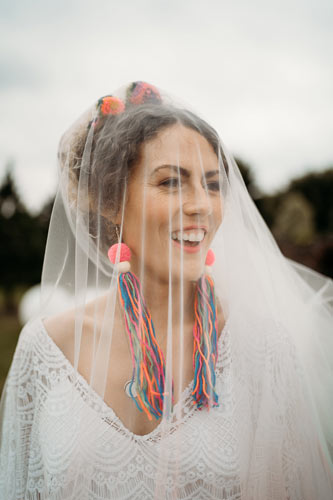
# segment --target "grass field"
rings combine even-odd
[[[6,310],[4,303],[4,292],[0,287],[0,395],[1,395],[3,388],[11,363],[20,332],[22,326],[19,321],[18,315],[15,311],[11,312],[5,312]],[[14,309],[17,309],[17,307],[23,294],[27,288],[19,287],[15,290],[13,298],[15,306]]]
[[[21,326],[16,315],[14,314],[6,314],[2,313],[0,317],[0,394],[1,394],[13,356],[21,328]]]

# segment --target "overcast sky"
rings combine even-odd
[[[241,0],[16,0],[0,0],[0,179],[9,160],[15,161],[14,174],[22,197],[30,208],[36,209],[55,192],[57,179],[56,154],[58,140],[66,128],[99,97],[132,80],[146,80],[186,100],[215,127],[230,150],[252,166],[259,186],[266,191],[272,191],[284,185],[293,177],[310,170],[321,170],[333,165],[333,93],[333,0]]]

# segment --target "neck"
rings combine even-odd
[[[146,274],[143,282],[141,281],[144,299],[152,317],[155,329],[156,336],[159,341],[167,338],[167,328],[171,326],[173,334],[180,335],[183,328],[184,335],[192,336],[192,327],[194,323],[194,302],[196,282],[181,282],[162,283],[156,279],[152,279]]]

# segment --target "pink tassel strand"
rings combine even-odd
[[[121,302],[125,315],[125,322],[126,330],[129,338],[133,367],[133,373],[129,389],[130,394],[138,409],[145,412],[151,421],[153,416],[157,419],[161,417],[163,412],[163,408],[165,380],[165,363],[163,354],[157,342],[154,328],[150,313],[146,306],[141,290],[141,288],[138,278],[131,272],[118,274],[118,289]],[[133,383],[136,391],[136,396],[132,394]]]
[[[157,420],[162,416],[165,391],[165,362],[163,354],[156,339],[155,331],[151,316],[143,297],[139,280],[133,273],[124,271],[124,265],[128,264],[131,257],[130,249],[124,243],[112,245],[108,253],[110,261],[118,267],[118,290],[125,317],[125,326],[129,340],[133,369],[132,377],[129,387],[129,392],[138,409],[145,412],[151,421],[154,416]],[[195,321],[193,329],[194,340],[193,355],[194,378],[192,395],[194,404],[200,409],[203,407],[218,406],[218,396],[215,390],[216,377],[215,370],[218,355],[217,348],[217,324],[216,303],[213,279],[208,275],[200,278],[197,284],[195,300]],[[206,260],[206,265],[211,267],[215,258],[214,253],[209,249]],[[172,384],[172,404],[173,400],[173,382]]]
[[[216,379],[215,370],[218,355],[217,344],[217,326],[216,303],[213,281],[210,276],[203,276],[198,280],[195,301],[195,322],[193,330],[194,339],[193,356],[193,366],[195,371],[192,395],[194,404],[200,409],[203,407],[218,406],[218,396],[215,390]]]

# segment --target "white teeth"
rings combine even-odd
[[[196,242],[200,242],[204,239],[205,235],[205,231],[201,229],[200,229],[195,232],[183,232],[179,231],[177,232],[173,232],[171,235],[172,239],[181,241],[181,240],[185,241]]]

